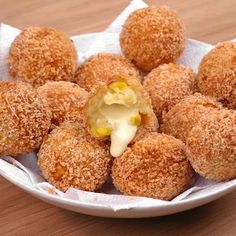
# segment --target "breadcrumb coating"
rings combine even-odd
[[[229,108],[236,109],[236,42],[225,42],[219,44],[204,57],[201,62],[199,68],[198,81],[198,85],[200,92],[206,95],[212,96]]]
[[[19,154],[27,153],[32,151],[40,146],[42,142],[44,137],[48,132],[49,128],[51,124],[51,112],[50,112],[46,102],[38,96],[36,90],[26,83],[20,82],[1,81],[0,84],[0,149],[0,155],[9,155],[16,156]]]
[[[112,176],[115,187],[120,191],[126,195],[138,196],[142,196],[166,200],[170,200],[185,190],[190,183],[193,175],[193,171],[189,162],[186,157],[185,146],[181,141],[171,136],[165,135],[166,134],[151,133],[143,139],[137,142],[131,147],[126,150],[123,155],[115,159],[112,169]]]
[[[43,84],[47,81],[55,80],[56,81],[65,80],[69,81],[73,80],[74,75],[77,65],[77,54],[73,42],[64,33],[52,28],[46,27],[27,27],[16,38],[13,42],[10,48],[8,61],[10,65],[10,75],[14,78],[16,78],[22,81],[30,83],[34,86],[39,86]]]
[[[161,126],[161,131],[167,134],[172,135],[177,138],[185,142],[188,135],[191,130],[198,121],[202,115],[207,115],[213,110],[222,108],[222,105],[212,98],[203,95],[198,93],[196,93],[185,98],[180,102],[171,108],[169,112],[163,116],[163,123]]]
[[[79,122],[84,120],[83,110],[85,105],[88,97],[88,93],[83,89],[76,84],[66,81],[50,81],[45,84],[41,86],[37,89],[39,95],[46,99],[52,113],[52,125],[58,125],[67,120],[75,121]]]
[[[87,191],[94,191],[100,188],[107,179],[110,172],[112,162],[112,158],[109,153],[109,146],[105,143],[97,140],[93,138],[87,133],[83,127],[74,123],[65,122],[54,129],[43,142],[38,154],[38,164],[45,179],[57,188],[64,191],[71,187]]]
[[[75,81],[79,86],[83,88],[89,92],[106,83],[114,76],[118,75],[127,77],[131,77],[139,81],[143,80],[138,71],[133,64],[128,61],[124,56],[116,54],[108,53],[100,53],[90,57],[88,60],[77,69],[75,77]]]
[[[187,147],[188,157],[195,171],[206,178],[218,181],[223,181],[235,178],[236,176],[236,111],[232,110],[222,110],[220,111],[211,111],[209,114],[202,116],[198,123],[194,127],[189,134],[187,141]]]
[[[151,98],[154,111],[159,120],[161,120],[163,114],[169,111],[171,107],[172,107],[182,100],[185,97],[193,94],[195,90],[195,76],[193,70],[190,68],[182,65],[178,65],[170,63],[171,64],[164,64],[152,70],[144,79],[143,85],[145,90],[148,91]]]
[[[129,16],[124,25],[120,37],[120,42],[121,48],[126,57],[132,61],[136,66],[145,71],[150,71],[159,65],[165,63],[175,62],[179,57],[183,51],[185,46],[185,27],[183,22],[176,13],[176,12],[165,6],[160,6],[158,7],[149,7],[137,10],[131,14]]]

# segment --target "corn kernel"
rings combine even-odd
[[[97,129],[96,127],[96,131],[97,135],[101,136],[105,136],[110,135],[112,130],[111,129],[111,128],[98,127]]]
[[[124,82],[113,82],[113,83],[108,86],[108,87],[111,91],[115,91],[116,89],[121,90],[122,90],[126,88],[127,88],[127,84]]]
[[[130,119],[131,124],[136,126],[140,126],[141,122],[141,116],[139,115],[135,116],[132,116]]]
[[[58,165],[60,164],[56,165],[56,170],[54,174],[55,181],[56,180],[61,180],[63,175],[66,173],[66,169],[60,165]]]

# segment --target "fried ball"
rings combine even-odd
[[[88,94],[85,90],[81,88],[76,84],[66,81],[50,81],[37,89],[40,96],[41,96],[47,100],[49,106],[52,113],[52,123],[54,126],[60,124],[66,120],[76,121],[78,122],[83,120],[83,109],[88,98]]]
[[[13,42],[10,48],[9,54],[10,74],[13,78],[16,78],[22,81],[30,83],[35,86],[41,85],[50,80],[65,80],[69,81],[73,80],[74,75],[77,65],[77,54],[73,43],[64,33],[52,28],[44,27],[28,27],[23,30]]]
[[[30,152],[40,146],[42,142],[44,137],[48,132],[50,125],[51,118],[51,114],[48,107],[46,102],[38,96],[38,94],[35,89],[31,87],[31,85],[22,82],[2,81],[0,84],[0,155],[9,155],[16,156],[16,155]]]
[[[185,190],[189,185],[193,176],[193,172],[190,164],[186,157],[185,146],[181,141],[173,137],[164,134],[152,133],[147,136],[143,139],[137,142],[131,147],[126,150],[123,155],[115,159],[112,169],[112,176],[114,185],[118,190],[127,195],[148,197],[166,200],[170,200]]]
[[[112,80],[108,81],[107,84],[100,87],[91,94],[85,107],[85,115],[88,129],[91,135],[99,139],[111,139],[111,155],[116,157],[121,155],[129,144],[143,138],[148,133],[157,131],[158,127],[158,121],[153,111],[150,98],[140,83],[133,79],[118,76],[114,76]]]
[[[185,44],[185,28],[184,24],[176,12],[165,6],[161,6],[159,7],[149,7],[137,10],[131,14],[130,14],[123,27],[120,37],[120,42],[121,48],[126,57],[132,61],[137,67],[145,71],[150,71],[159,65],[165,63],[175,62],[183,51]]]
[[[177,104],[181,100],[185,97],[194,93],[195,87],[195,77],[194,73],[191,68],[186,67],[182,65],[178,65],[170,63],[171,64],[164,64],[154,69],[145,77],[143,85],[147,92],[148,91],[151,98],[154,111],[159,120],[161,120],[163,114],[170,110],[170,108]]]
[[[112,158],[109,153],[109,147],[107,144],[97,140],[88,135],[83,128],[75,123],[64,122],[64,123],[54,129],[43,142],[38,154],[38,164],[46,180],[60,190],[65,191],[70,187],[88,191],[94,191],[100,188],[107,179],[110,172],[112,162]]]
[[[206,115],[202,116],[198,123],[194,127],[189,134],[187,141],[187,149],[188,157],[195,171],[206,178],[218,181],[223,181],[231,179],[236,178],[236,111],[230,110],[220,110],[222,111],[215,110]]]
[[[198,80],[198,85],[200,92],[206,95],[212,96],[229,108],[236,109],[236,42],[225,42],[220,44],[219,44],[204,57],[201,62],[199,67]]]
[[[202,115],[208,114],[213,110],[222,108],[222,105],[212,98],[196,93],[185,98],[179,103],[174,106],[170,110],[163,118],[163,123],[161,126],[161,131],[167,134],[172,135],[181,140],[185,142],[188,135],[191,130],[198,121]]]
[[[75,78],[75,82],[81,87],[85,89],[86,91],[90,92],[95,89],[101,85],[106,84],[114,76],[118,75],[131,77],[137,80],[141,81],[141,77],[138,70],[134,66],[133,64],[128,61],[125,57],[117,54],[105,53],[100,53],[90,57],[85,63],[80,66],[76,72]]]

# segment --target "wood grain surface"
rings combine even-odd
[[[93,217],[75,213],[52,206],[36,199],[9,183],[0,177],[0,235],[77,235],[81,236],[86,235],[107,235],[111,236],[116,235],[166,235],[211,235],[230,236],[236,235],[236,193],[235,191],[219,200],[199,208],[182,213],[170,216],[146,219],[110,219]],[[126,0],[59,0],[55,1],[49,0],[0,0],[0,20],[8,24],[21,28],[34,25],[45,25],[55,27],[66,32],[70,35],[101,31],[105,29],[108,25],[130,1]],[[153,5],[164,4],[176,9],[185,22],[187,27],[189,37],[211,43],[216,43],[220,41],[229,40],[236,37],[236,0],[200,0],[196,1],[184,0],[150,0],[146,2]]]

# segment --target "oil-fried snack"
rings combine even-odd
[[[90,92],[100,86],[107,83],[115,75],[122,75],[126,77],[131,77],[141,82],[142,77],[140,76],[139,72],[135,66],[127,60],[124,56],[116,54],[108,53],[99,53],[99,54],[91,56],[85,63],[80,66],[76,72],[75,78],[75,82],[81,87],[85,89],[86,91]]]
[[[74,75],[77,65],[77,54],[73,42],[64,33],[52,28],[46,27],[28,27],[23,30],[16,38],[13,42],[10,48],[8,61],[10,65],[10,74],[12,77],[31,84],[37,87],[43,84],[47,81],[54,81],[65,80],[69,81],[73,80]]]
[[[187,141],[187,149],[188,157],[195,171],[206,178],[218,181],[225,181],[231,179],[236,178],[236,111],[232,110],[220,110],[211,111],[208,115],[203,115],[199,121],[194,127],[189,134]]]
[[[0,84],[0,155],[10,155],[14,156],[32,151],[40,146],[42,142],[44,137],[48,132],[49,128],[51,124],[51,113],[47,104],[43,99],[41,99],[36,90],[27,83],[19,82],[2,81]]]
[[[160,6],[158,7],[149,7],[137,10],[130,15],[124,24],[120,37],[120,42],[121,48],[126,57],[133,62],[136,66],[145,71],[150,71],[159,65],[165,63],[175,62],[177,60],[184,49],[185,43],[185,28],[184,24],[176,12],[165,6]]]
[[[71,187],[87,191],[94,191],[100,188],[107,179],[110,172],[112,162],[112,158],[109,153],[109,145],[91,137],[80,124],[65,122],[54,129],[43,142],[38,154],[38,164],[46,180],[60,190],[65,191]]]
[[[169,111],[171,107],[172,107],[182,100],[185,97],[193,94],[196,90],[195,86],[195,76],[193,70],[190,68],[182,65],[178,65],[170,63],[171,64],[164,64],[152,70],[144,79],[143,85],[145,90],[148,91],[151,98],[154,111],[159,120],[161,120],[163,114]]]
[[[66,120],[75,121],[80,122],[78,121],[83,121],[83,110],[87,100],[89,94],[85,90],[81,88],[76,84],[66,81],[50,81],[45,84],[39,87],[37,90],[40,96],[47,100],[49,106],[52,113],[52,125],[58,125]]]
[[[161,126],[161,131],[167,134],[172,135],[181,140],[185,142],[188,135],[191,130],[198,121],[202,115],[208,114],[213,110],[222,108],[222,105],[212,98],[196,93],[185,98],[179,103],[174,106],[170,110],[163,118],[163,123]]]
[[[115,158],[112,170],[112,176],[115,187],[120,191],[126,195],[151,197],[166,200],[170,200],[185,190],[190,184],[193,174],[192,168],[186,156],[185,145],[179,140],[173,137],[164,134],[152,133],[136,143],[125,151],[122,156]]]
[[[236,42],[225,42],[219,44],[206,55],[202,60],[199,67],[198,80],[198,85],[200,92],[206,95],[212,96],[229,108],[236,109]]]
[[[122,154],[130,142],[139,140],[148,133],[151,132],[156,131],[158,127],[158,121],[152,109],[150,98],[140,83],[132,79],[119,76],[114,76],[112,80],[105,85],[98,88],[90,97],[85,108],[85,114],[89,131],[94,137],[101,138],[111,138],[111,152],[112,156],[116,157]]]

